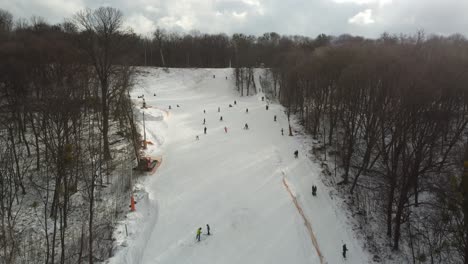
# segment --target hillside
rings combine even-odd
[[[363,243],[352,230],[348,219],[342,209],[342,201],[329,196],[330,189],[321,182],[320,167],[309,156],[310,143],[302,137],[287,137],[288,122],[282,106],[272,103],[266,111],[266,102],[261,100],[262,94],[248,97],[240,97],[235,90],[231,69],[172,69],[167,73],[160,69],[142,68],[131,96],[137,106],[141,106],[143,100],[136,97],[143,95],[149,108],[138,110],[145,113],[147,139],[153,143],[146,151],[147,155],[162,157],[163,162],[156,172],[141,179],[136,185],[137,208],[119,227],[116,233],[118,250],[109,263],[340,263],[370,263],[369,256],[362,247]],[[195,240],[196,231],[201,226],[203,230],[200,243]],[[341,255],[343,242],[349,250],[346,260]],[[317,185],[317,197],[311,195],[311,185]],[[206,236],[206,224],[210,224],[212,236]],[[299,150],[299,157],[295,160],[293,152]],[[205,118],[207,134],[203,133]],[[128,237],[124,234],[127,225]],[[247,122],[249,129],[243,129]]]

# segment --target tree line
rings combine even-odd
[[[297,46],[284,54],[268,72],[271,82],[267,87],[267,93],[281,102],[289,113],[294,113],[307,132],[320,143],[313,150],[323,162],[324,170],[330,183],[350,195],[349,200],[365,223],[371,219],[380,226],[385,226],[386,240],[393,250],[399,250],[403,240],[409,261],[416,263],[426,262],[435,263],[468,263],[468,223],[466,171],[464,177],[462,163],[468,128],[468,41],[461,35],[446,37],[434,36],[426,37],[422,31],[413,36],[392,36],[385,34],[377,40],[353,39],[333,43],[311,50]],[[327,163],[327,154],[335,157],[335,175],[338,169],[339,178],[335,178]]]
[[[129,174],[130,160],[139,154],[140,139],[129,94],[135,72],[132,51],[135,41],[133,34],[122,30],[123,15],[119,10],[107,7],[94,10],[87,9],[79,12],[67,22],[52,26],[39,18],[15,21],[9,12],[0,9],[0,226],[0,263],[92,263],[106,260],[112,252],[112,235],[118,213],[126,210],[130,189]],[[127,142],[127,151],[119,153],[111,146],[119,141]],[[126,167],[118,165],[127,160]]]
[[[271,67],[280,61],[278,55],[288,52],[292,48],[297,46],[311,50],[319,46],[325,45],[330,42],[331,37],[322,34],[314,38],[302,36],[283,36],[273,32],[266,33],[261,36],[248,35],[240,33],[236,33],[230,36],[223,33],[215,34],[208,34],[197,31],[192,31],[188,33],[184,33],[170,32],[161,28],[157,28],[153,33],[151,37],[145,37],[137,36],[138,40],[135,47],[136,57],[136,64],[145,66],[191,68],[201,67],[202,68],[215,68],[259,66],[262,64],[268,67]],[[354,38],[361,39],[363,38],[344,35],[338,38]]]

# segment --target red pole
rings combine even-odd
[[[134,197],[135,196],[131,195],[131,210],[132,212],[136,211],[135,206],[135,202]]]

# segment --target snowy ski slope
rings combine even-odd
[[[155,145],[149,145],[148,155],[163,156],[163,162],[155,174],[147,177],[136,186],[139,191],[137,211],[128,215],[128,219],[122,223],[116,233],[118,250],[109,263],[233,263],[330,263],[370,263],[369,254],[363,250],[361,241],[356,238],[338,204],[340,200],[330,198],[328,189],[320,180],[320,167],[306,156],[307,147],[298,138],[287,136],[287,119],[280,105],[273,104],[266,110],[266,102],[261,101],[261,94],[249,97],[240,97],[234,88],[231,69],[170,69],[169,74],[160,69],[142,68],[145,73],[138,75],[138,83],[131,96],[140,107],[142,100],[136,97],[143,94],[149,109],[138,109],[145,112],[147,137]],[[212,236],[202,235],[202,242],[195,241],[197,227],[201,227],[206,235],[206,224],[210,224]],[[343,259],[340,251],[344,242],[349,250],[347,260]],[[311,184],[318,185],[318,197],[311,196]],[[203,134],[203,118],[206,119],[207,135]],[[299,158],[295,159],[292,152],[299,149]],[[124,224],[127,225],[129,236],[125,237]],[[243,130],[245,122],[250,130]],[[273,115],[277,115],[277,122],[273,121]],[[280,135],[283,127],[285,135]],[[223,131],[226,125],[228,132]]]

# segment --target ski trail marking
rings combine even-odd
[[[320,263],[323,264],[324,262],[324,258],[321,252],[316,238],[314,234],[310,223],[306,217],[305,216],[302,208],[299,204],[296,198],[291,191],[285,179],[285,177],[283,177],[283,184],[290,195],[299,213],[302,217],[304,221],[304,223],[308,231],[314,247],[320,259]],[[284,171],[283,174],[284,176]]]

